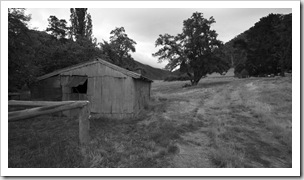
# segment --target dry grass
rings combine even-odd
[[[52,168],[67,167],[71,168],[76,167],[105,168],[119,167],[122,168],[135,167],[139,168],[152,167],[171,167],[170,159],[178,150],[175,141],[180,138],[181,134],[197,129],[196,124],[190,121],[179,125],[166,120],[157,114],[162,113],[166,106],[166,100],[159,98],[152,101],[141,113],[138,117],[131,119],[118,120],[102,118],[96,119],[90,119],[90,135],[92,139],[90,143],[87,147],[80,149],[78,142],[78,123],[65,117],[47,116],[13,123],[9,123],[9,167],[25,167],[29,168],[36,167]]]
[[[75,120],[71,120],[67,118],[55,116],[42,116],[42,117],[30,119],[22,121],[9,123],[8,148],[8,167],[13,168],[47,168],[54,167],[52,168],[69,167],[81,167],[82,158],[78,144],[78,124]]]
[[[180,139],[180,135],[187,132],[196,130],[197,128],[195,123],[190,122],[186,122],[181,125],[178,125],[157,115],[164,110],[160,107],[165,107],[165,103],[160,101],[155,100],[154,103],[150,103],[149,110],[144,111],[139,117],[132,119],[117,120],[109,119],[91,119],[91,127],[90,134],[94,139],[86,150],[85,163],[88,167],[96,167],[100,168],[111,167],[130,168],[128,167],[137,168],[146,168],[171,167],[170,160],[173,155],[177,153],[178,148],[175,142]]]
[[[221,109],[229,109],[225,112],[213,109],[213,113],[217,116],[208,116],[212,122],[210,126],[209,136],[213,142],[210,146],[214,148],[212,152],[212,157],[214,164],[218,167],[291,167],[292,147],[291,141],[292,139],[291,135],[292,131],[291,126],[291,78],[277,78],[268,79],[259,79],[245,80],[242,84],[232,85],[232,89],[223,93],[224,99],[229,100],[229,105],[224,105],[216,104]],[[237,98],[233,97],[236,93],[239,97]]]
[[[23,122],[9,123],[9,167],[86,167],[97,168],[120,167],[225,167],[291,167],[292,148],[291,139],[292,126],[291,117],[291,77],[277,78],[259,78],[241,79],[225,78],[205,78],[195,87],[181,88],[185,82],[167,82],[155,81],[152,86],[152,102],[135,118],[131,119],[117,120],[101,118],[91,120],[90,134],[92,138],[91,143],[85,148],[81,150],[78,145],[78,122],[62,117],[48,116],[27,120]]]

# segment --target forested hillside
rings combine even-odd
[[[152,79],[164,79],[170,72],[139,63],[132,58],[129,52],[135,52],[135,41],[128,37],[123,27],[114,29],[111,33],[110,42],[105,41],[98,43],[92,32],[92,22],[91,17],[86,8],[81,8],[75,9],[71,8],[71,27],[67,27],[67,21],[63,19],[59,19],[55,16],[51,15],[48,20],[49,24],[45,31],[39,31],[27,28],[31,19],[30,15],[26,15],[26,9],[8,9],[8,18],[8,68],[9,92],[19,91],[25,85],[30,85],[38,77],[44,74],[66,67],[80,63],[93,60],[96,56],[112,63],[132,71],[142,67],[143,75]]]
[[[225,44],[223,50],[232,67],[235,67],[235,73],[238,77],[243,74],[251,76],[263,76],[271,74],[280,74],[284,77],[284,72],[291,71],[292,67],[292,14],[283,15],[281,14],[269,14],[268,16],[261,18],[259,22],[255,23],[255,25],[246,31],[237,36]]]

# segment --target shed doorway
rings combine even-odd
[[[79,84],[79,85],[75,87],[71,87],[72,89],[72,93],[85,94],[87,93],[87,80],[83,83],[85,84]]]
[[[87,100],[88,81],[88,77],[86,76],[70,76],[68,79],[68,84],[67,82],[66,87],[68,87],[70,89],[69,100]]]

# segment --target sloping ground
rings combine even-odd
[[[129,167],[134,168],[147,167],[260,167],[291,167],[292,147],[291,138],[292,128],[292,108],[291,77],[236,79],[232,77],[224,78],[205,78],[195,87],[182,88],[185,82],[172,82],[154,81],[152,85],[152,101],[142,112],[138,117],[132,119],[116,120],[103,118],[90,120],[90,129],[91,143],[84,149],[79,149],[78,142],[78,124],[75,120],[56,116],[48,116],[15,123],[9,123],[9,167],[89,167],[106,168]]]
[[[178,124],[183,124],[186,120],[196,124],[197,128],[193,131],[181,134],[181,138],[176,141],[179,151],[172,160],[172,167],[291,167],[291,77],[282,78],[277,77],[260,79],[254,78],[240,80],[232,78],[208,78],[201,81],[197,87],[183,88],[178,88],[183,84],[174,82],[170,83],[158,82],[153,85],[153,90],[155,97],[166,99],[168,105],[165,111],[162,115],[166,120]]]

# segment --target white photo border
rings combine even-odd
[[[58,1],[1,1],[1,176],[300,176],[300,1],[73,1],[73,7],[102,8],[196,8],[200,7],[205,8],[292,8],[292,99],[292,168],[210,168],[206,169],[202,168],[140,168],[142,169],[134,168],[79,168],[8,168],[8,113],[8,31],[7,33],[8,26],[7,9],[15,7],[30,8],[58,8]],[[67,1],[60,1],[60,8],[71,8],[71,2]]]

